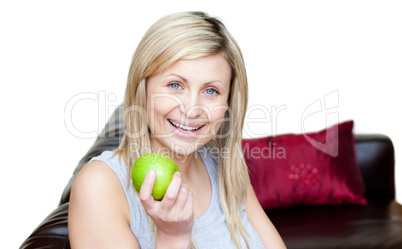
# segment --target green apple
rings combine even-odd
[[[157,153],[150,153],[142,156],[137,159],[134,164],[131,171],[132,179],[133,184],[137,192],[139,193],[142,184],[146,176],[150,170],[154,170],[156,173],[156,180],[153,188],[152,195],[155,200],[162,200],[166,192],[168,186],[172,179],[175,172],[180,172],[178,167],[174,161],[167,156]]]

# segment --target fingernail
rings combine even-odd
[[[147,175],[148,178],[152,178],[155,174],[155,171],[154,170],[150,170]]]
[[[181,176],[180,173],[181,172],[175,172],[174,174],[179,177]]]

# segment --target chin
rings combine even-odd
[[[200,148],[205,145],[208,141],[204,142],[199,141],[197,142],[190,143],[188,142],[176,141],[172,141],[169,147],[172,153],[174,153],[178,155],[186,156],[191,154],[195,152]]]

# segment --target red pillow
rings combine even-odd
[[[355,155],[355,143],[353,133],[353,121],[348,121],[316,133],[279,135],[279,136],[254,139],[244,139],[242,142],[245,159],[249,168],[251,181],[258,199],[264,209],[273,209],[300,205],[337,204],[350,204],[367,205],[364,183]]]

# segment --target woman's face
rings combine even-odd
[[[170,67],[162,73],[149,77],[147,81],[147,103],[148,123],[151,133],[151,143],[155,152],[164,153],[177,153],[183,155],[191,154],[211,140],[220,128],[225,113],[228,108],[228,100],[231,78],[231,69],[227,61],[223,55],[217,54],[196,59],[186,60],[178,60]]]

